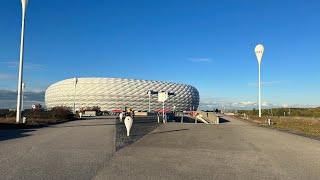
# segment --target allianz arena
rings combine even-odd
[[[165,101],[165,109],[173,110],[175,106],[175,111],[196,110],[199,104],[199,93],[195,87],[189,85],[167,82],[143,80],[116,78],[72,78],[70,79],[63,80],[49,86],[45,93],[45,102],[48,109],[57,106],[64,106],[74,108],[78,111],[81,108],[96,106],[100,106],[102,111],[109,111],[117,109],[124,109],[124,107],[129,107],[137,111],[148,111],[149,107],[149,96],[147,93],[149,90],[161,92],[160,91],[175,93]],[[150,107],[151,111],[158,109],[162,109],[162,102],[158,102],[158,94],[154,94],[150,96]]]

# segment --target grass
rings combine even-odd
[[[297,133],[302,134],[320,137],[320,118],[299,117],[290,117],[292,116],[280,117],[275,116],[267,117],[263,117],[259,118],[258,116],[250,116],[249,119],[245,119],[247,120],[254,123],[259,124],[257,125],[268,127],[282,129]],[[272,125],[270,126],[267,125],[267,121],[266,121],[269,117],[272,121]],[[241,118],[243,119],[243,115]]]
[[[15,117],[0,117],[0,123],[6,123],[11,124],[15,123],[16,119]]]
[[[273,124],[272,126],[276,128],[285,129],[292,131],[306,134],[316,136],[320,136],[320,120],[318,119],[306,118],[300,117],[302,118],[281,118],[275,117],[277,118],[272,118],[274,123]]]

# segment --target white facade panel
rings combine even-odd
[[[114,78],[73,78],[69,79],[63,80],[51,85],[46,91],[45,98],[46,105],[49,109],[56,106],[66,106],[73,109],[75,103],[76,110],[87,107],[100,106],[102,111],[108,111],[116,109],[124,109],[124,107],[130,107],[137,111],[147,111],[149,107],[149,95],[146,93],[150,90],[159,91],[174,92],[175,96],[170,96],[165,102],[165,109],[173,109],[174,105],[176,111],[191,110],[197,110],[199,103],[199,94],[196,88],[189,85],[166,82],[130,79]],[[157,93],[151,96],[151,110],[162,109],[162,103],[158,101]]]

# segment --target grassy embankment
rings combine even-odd
[[[320,137],[320,108],[291,108],[290,110],[287,108],[278,108],[274,109],[264,110],[263,109],[261,118],[258,117],[258,110],[244,111],[240,111],[241,114],[240,117],[247,120],[255,123],[261,126],[266,126],[268,127],[282,129],[297,133],[302,134]],[[272,125],[270,126],[267,125],[267,121],[268,117],[272,121]]]

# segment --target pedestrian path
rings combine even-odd
[[[91,179],[99,171],[115,152],[115,116],[106,117],[90,118],[86,120],[79,120],[43,128],[22,130],[21,129],[11,130],[0,130],[0,135],[7,140],[0,141],[0,179],[60,179]]]
[[[126,147],[117,152],[100,172],[96,175],[94,179],[171,179],[282,179],[320,179],[320,145],[319,141],[314,140],[270,129],[258,127],[236,119],[231,117],[223,117],[225,122],[218,125],[213,125],[189,123],[170,123],[164,124],[142,138],[136,143]]]

